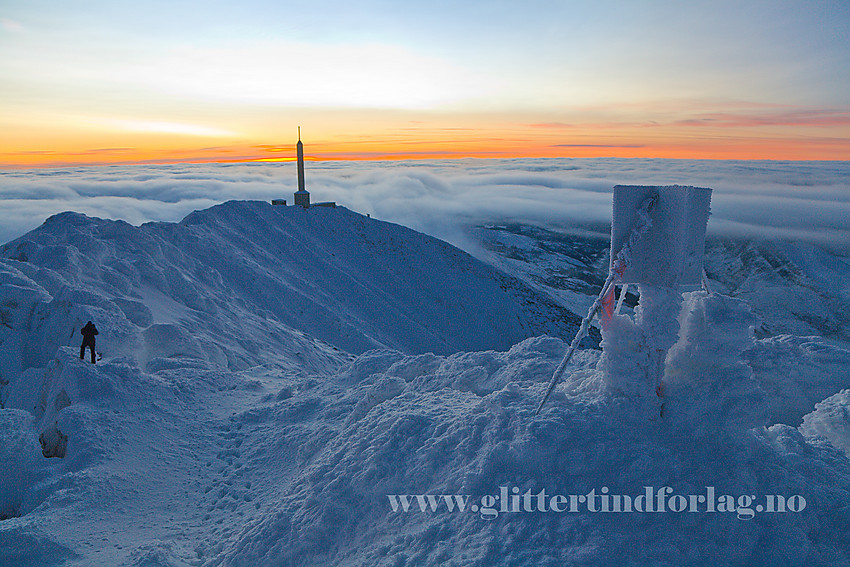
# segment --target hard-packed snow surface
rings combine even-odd
[[[629,315],[616,316],[603,334],[604,355],[592,348],[579,351],[540,417],[533,416],[537,403],[574,330],[574,315],[557,326],[554,302],[452,248],[394,225],[372,221],[341,209],[282,209],[255,203],[232,203],[188,216],[181,224],[129,225],[64,214],[7,246],[1,263],[3,404],[0,416],[0,563],[7,565],[271,565],[850,565],[850,497],[848,351],[819,337],[782,334],[753,337],[761,316],[744,299],[702,292],[685,293],[674,325],[659,331],[657,340],[672,343],[664,365],[664,396],[639,382],[649,361],[635,359],[645,337]],[[483,497],[502,494],[644,494],[647,486],[686,495],[729,495],[719,510],[647,512],[533,511],[484,505]],[[103,360],[95,366],[78,360],[79,329],[89,318],[97,323]],[[426,495],[469,495],[466,509],[449,511],[445,499],[431,512]],[[789,498],[795,511],[756,511],[771,494]],[[600,258],[585,252],[572,257],[579,273],[590,273]],[[407,513],[399,507],[399,494],[414,497]]]

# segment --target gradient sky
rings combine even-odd
[[[670,1],[650,0],[402,1],[398,0],[324,1],[252,0],[228,1],[2,0],[0,7],[0,167],[102,163],[292,159],[297,125],[301,126],[308,155],[315,159],[339,158],[620,156],[701,158],[850,160],[850,2],[817,0]]]

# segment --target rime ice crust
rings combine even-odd
[[[685,421],[706,431],[729,427],[744,429],[766,425],[768,421],[768,408],[765,394],[754,377],[753,371],[741,355],[754,346],[752,329],[755,319],[746,302],[718,294],[707,294],[703,292],[686,293],[681,316],[681,337],[668,353],[665,376],[667,399],[666,407],[671,420]]]
[[[602,355],[597,369],[601,374],[601,379],[612,394],[644,400],[653,408],[650,412],[660,412],[662,382],[665,374],[665,359],[668,350],[679,338],[679,324],[678,317],[682,302],[682,294],[677,290],[647,285],[640,285],[641,300],[637,308],[634,321],[627,315],[618,315],[603,326]]]
[[[637,308],[635,320],[625,315],[615,316],[603,330],[603,352],[597,366],[597,375],[590,381],[597,381],[609,395],[633,400],[636,410],[655,420],[662,412],[666,421],[685,424],[706,434],[728,426],[740,430],[767,425],[769,412],[766,397],[743,354],[755,345],[752,332],[755,319],[746,302],[718,294],[708,294],[702,291],[681,294],[673,290],[641,286],[641,303]]]
[[[657,194],[657,201],[650,214],[652,227],[631,249],[629,264],[617,283],[643,283],[661,287],[672,287],[678,285],[699,285],[702,275],[705,235],[712,189],[688,186],[627,186],[619,185],[614,188],[611,240],[611,258],[615,257],[628,240],[631,232],[638,222],[636,212],[647,197]]]

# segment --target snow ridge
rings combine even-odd
[[[539,334],[568,335],[577,318],[560,305],[445,243],[400,226],[369,219],[341,207],[308,209],[235,201],[190,214],[180,223],[149,223],[137,228],[124,222],[96,219],[69,212],[49,218],[43,226],[3,247],[2,275],[9,305],[1,311],[9,328],[26,331],[27,354],[9,344],[5,346],[28,366],[45,366],[58,346],[75,344],[74,328],[92,318],[102,329],[99,346],[111,356],[133,356],[144,366],[168,364],[167,359],[192,359],[202,366],[225,366],[235,370],[274,359],[317,369],[341,350],[356,353],[380,346],[413,353],[505,348],[528,336]]]

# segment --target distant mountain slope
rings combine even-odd
[[[759,320],[756,330],[757,337],[770,337],[788,334],[804,336],[818,335],[845,345],[850,344],[850,257],[811,243],[710,237],[706,243],[705,268],[713,290],[748,301]],[[489,254],[488,261],[499,269],[518,276],[531,286],[558,299],[573,310],[583,314],[601,288],[605,277],[609,245],[606,227],[589,227],[582,232],[575,228],[559,231],[533,225],[513,223],[480,227],[474,233]],[[638,300],[632,285],[625,301],[626,306],[633,307]]]
[[[39,332],[42,318],[55,316],[55,310],[32,307],[23,324],[46,345],[77,344],[74,327],[87,318],[96,318],[104,331],[100,338],[110,354],[134,355],[141,350],[142,362],[178,356],[191,357],[238,367],[254,363],[277,351],[283,359],[313,348],[303,334],[354,354],[382,346],[409,353],[432,352],[444,354],[465,350],[504,349],[527,337],[544,334],[566,337],[574,331],[579,318],[550,299],[446,243],[401,226],[365,217],[343,208],[315,208],[275,207],[263,202],[233,201],[188,215],[181,223],[149,223],[139,227],[67,212],[51,217],[39,228],[2,247],[7,284],[38,290],[40,304],[62,298],[67,316]],[[48,347],[40,358],[53,356]]]

